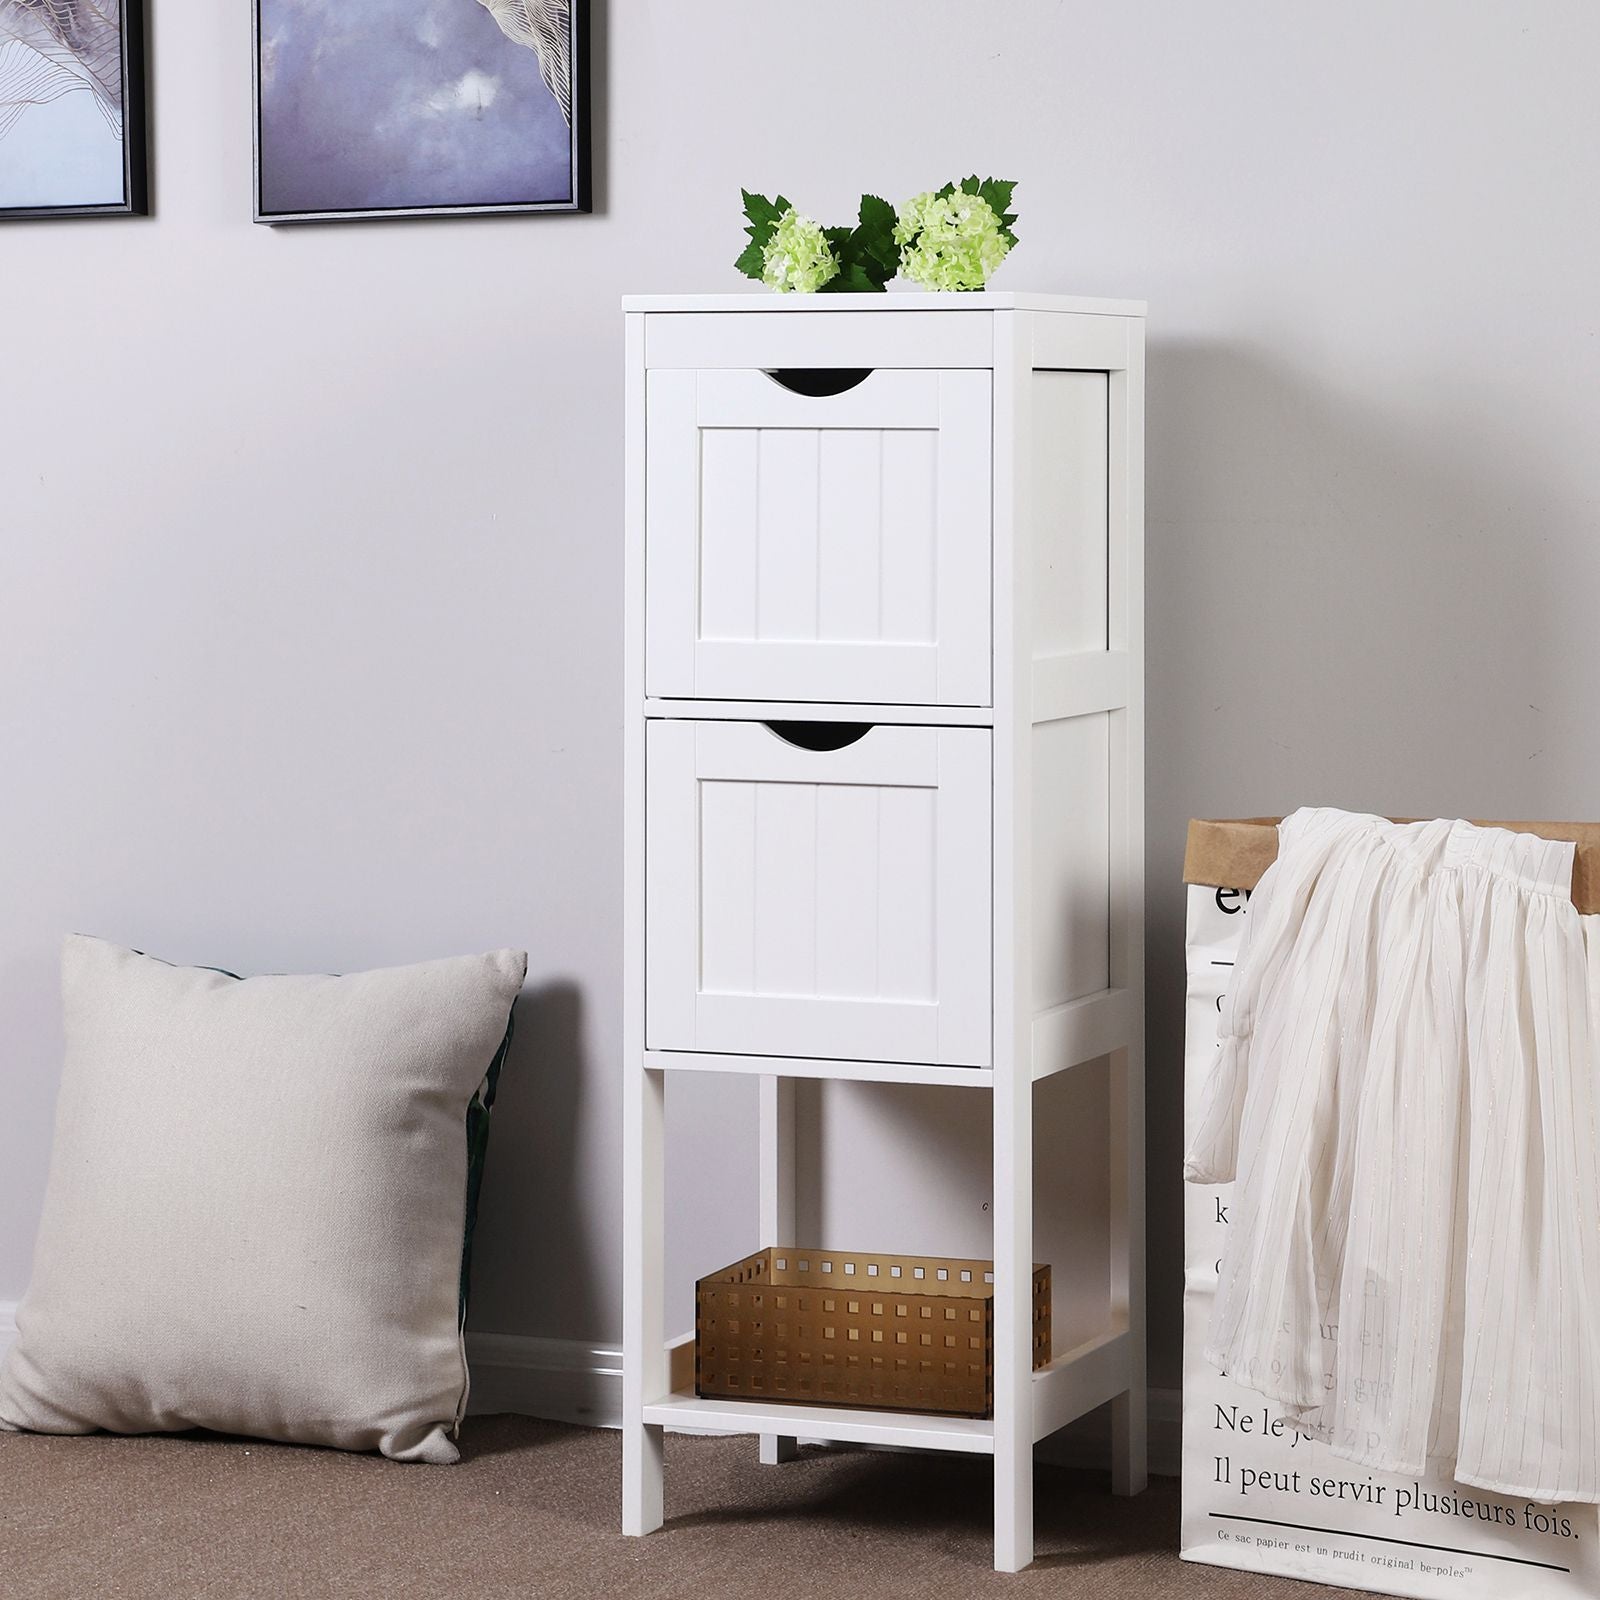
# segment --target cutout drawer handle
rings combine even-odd
[[[769,721],[764,724],[771,732],[793,746],[811,751],[826,752],[845,748],[857,742],[872,730],[873,724],[845,722],[781,720]]]
[[[765,374],[774,382],[796,394],[811,397],[828,397],[843,393],[859,385],[872,375],[872,369],[799,368],[769,369]]]

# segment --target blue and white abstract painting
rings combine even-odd
[[[580,0],[257,0],[257,215],[261,221],[485,210],[585,210]]]
[[[0,216],[143,210],[142,147],[137,150],[138,171],[130,157],[129,134],[143,131],[137,75],[129,73],[124,46],[137,43],[138,32],[126,28],[122,0],[0,0]]]

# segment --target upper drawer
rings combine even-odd
[[[989,371],[884,369],[835,394],[799,394],[763,370],[654,370],[647,378],[646,557],[646,693],[657,697],[985,706],[990,701],[991,379]]]
[[[994,315],[980,310],[823,311],[808,309],[648,315],[644,320],[645,364],[652,369],[759,369],[800,366],[990,368],[994,358]]]

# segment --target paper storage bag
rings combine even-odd
[[[1600,1520],[1593,1505],[1546,1506],[1456,1484],[1442,1471],[1420,1478],[1369,1471],[1290,1431],[1269,1400],[1219,1374],[1202,1355],[1227,1227],[1232,1185],[1186,1185],[1181,1555],[1188,1560],[1430,1600],[1543,1600],[1600,1594]],[[1250,893],[1277,852],[1276,818],[1191,823],[1185,867],[1187,885],[1185,1111],[1191,1117],[1218,1043],[1218,1015],[1249,913]],[[1577,842],[1572,895],[1580,914],[1600,914],[1600,825],[1498,823],[1504,827]]]

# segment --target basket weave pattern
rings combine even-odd
[[[775,1247],[764,1250],[697,1283],[696,1390],[701,1397],[777,1401],[988,1417],[993,1411],[994,1288],[992,1262],[942,1258],[870,1255]],[[1035,1370],[1051,1360],[1051,1290],[1049,1266],[1036,1266],[1032,1283],[1032,1351]]]

